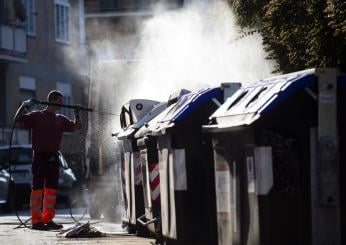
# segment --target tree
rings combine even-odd
[[[263,43],[268,54],[268,59],[273,59],[277,62],[276,71],[289,72],[314,67],[339,67],[341,70],[346,71],[345,63],[346,59],[345,51],[346,49],[346,3],[342,0],[311,0],[307,1],[285,0],[228,0],[236,13],[238,23],[243,27],[261,27],[263,31]]]
[[[260,26],[262,22],[262,19],[261,17],[263,14],[262,8],[270,1],[266,0],[229,0],[229,3],[237,16],[238,24],[243,27],[249,27]]]

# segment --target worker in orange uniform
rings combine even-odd
[[[16,114],[15,118],[23,127],[31,129],[32,135],[33,161],[32,159],[32,190],[30,199],[30,203],[32,222],[32,229],[39,230],[55,230],[63,228],[63,226],[54,222],[57,184],[58,186],[59,170],[58,153],[63,132],[72,132],[81,129],[82,127],[78,109],[74,110],[75,120],[73,121],[63,115],[56,113],[60,106],[49,105],[43,110],[34,111],[27,113],[34,103],[31,99],[23,102]],[[48,102],[56,104],[63,104],[63,94],[57,90],[53,90],[48,95]],[[42,198],[43,200],[43,211],[42,208]]]

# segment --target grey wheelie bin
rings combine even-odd
[[[137,222],[137,218],[144,212],[144,205],[142,183],[142,179],[140,159],[140,154],[136,143],[133,138],[134,133],[145,123],[145,119],[149,121],[153,116],[151,116],[152,111],[163,109],[162,104],[157,101],[147,100],[141,100],[132,100],[125,104],[122,108],[120,117],[122,129],[117,135],[118,140],[122,141],[123,147],[123,158],[124,160],[121,164],[123,184],[123,189],[125,209],[125,216],[123,219],[123,226],[128,228],[129,233],[136,233],[141,236],[148,236],[149,234],[148,230]]]
[[[217,209],[218,245],[252,245],[333,244],[338,245],[346,243],[341,241],[340,200],[338,142],[344,142],[345,132],[338,130],[338,121],[344,120],[344,116],[337,116],[337,104],[345,106],[344,98],[337,99],[338,90],[345,81],[345,76],[332,69],[313,69],[266,79],[240,89],[221,106],[210,118],[210,124],[203,127],[205,132],[211,132],[213,140]]]
[[[157,121],[169,112],[171,107],[174,105],[181,96],[190,92],[190,91],[183,89],[171,95],[165,105],[168,106],[164,111],[160,112],[160,114],[156,113],[154,118],[143,125],[135,134],[134,138],[140,151],[142,172],[143,182],[142,180],[144,199],[145,213],[137,219],[142,225],[147,227],[151,233],[155,235],[156,243],[160,244],[163,242],[162,237],[160,191],[160,182],[158,158],[157,140],[155,136],[148,135],[152,126],[156,125]]]
[[[201,90],[197,92],[184,95],[173,105],[164,111],[152,126],[151,124],[148,135],[157,137],[160,184],[161,216],[163,240],[168,244],[216,244],[217,241],[216,236],[215,195],[214,186],[212,145],[209,136],[202,133],[201,126],[207,122],[209,116],[217,109],[219,102],[223,100],[221,88],[210,88]]]

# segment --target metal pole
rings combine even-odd
[[[311,177],[312,181],[311,192],[312,236],[312,245],[341,245],[340,215],[340,201],[339,178],[338,134],[337,127],[337,79],[338,73],[336,69],[322,69],[316,71],[318,78],[318,130],[317,134],[315,154],[312,154],[311,158],[316,160],[311,161]]]

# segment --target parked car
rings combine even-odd
[[[15,193],[16,194],[15,198],[16,202],[23,203],[29,203],[32,181],[32,172],[31,168],[32,154],[32,145],[12,145],[11,164],[11,172],[13,180]],[[60,170],[58,184],[57,196],[58,200],[62,200],[69,201],[71,193],[74,187],[76,182],[76,178],[73,172],[69,167],[67,162],[61,152],[59,152],[59,156]],[[9,163],[8,159],[9,155],[9,146],[2,146],[0,149],[0,168],[8,172],[9,172]],[[0,188],[6,188],[6,184],[2,184]],[[5,189],[0,191],[0,193],[4,193],[7,191]]]
[[[12,206],[13,206],[12,189],[13,191],[13,181],[10,180],[10,176],[9,172],[5,169],[0,166],[0,209],[4,211],[10,211]]]

